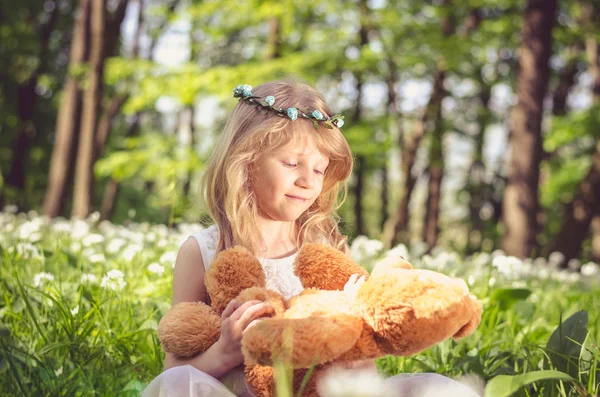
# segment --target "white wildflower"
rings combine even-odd
[[[106,259],[104,255],[100,253],[96,253],[88,257],[88,258],[91,263],[101,263],[106,261]]]
[[[165,248],[168,244],[168,242],[164,239],[160,239],[156,244],[157,248]]]
[[[82,239],[82,244],[83,246],[88,247],[92,245],[97,244],[104,242],[104,236],[103,236],[99,234],[93,233],[86,236]]]
[[[74,219],[72,223],[71,237],[75,240],[79,240],[83,238],[89,234],[89,232],[90,226],[85,222],[79,219]]]
[[[39,250],[35,246],[30,243],[18,243],[16,247],[16,252],[22,257],[26,259],[40,256],[40,254]]]
[[[551,272],[546,268],[542,268],[538,270],[537,277],[543,280],[546,280],[551,277]]]
[[[77,315],[79,311],[79,307],[78,305],[76,306],[72,309],[70,311],[73,316]]]
[[[489,286],[492,287],[496,284],[496,278],[492,276],[489,280],[488,283]]]
[[[514,288],[526,288],[527,286],[527,282],[523,280],[516,280],[512,282],[511,286]]]
[[[91,284],[95,284],[98,282],[98,278],[96,275],[92,274],[89,274],[85,273],[87,274],[82,274],[80,279],[80,283],[84,284],[88,283]]]
[[[569,272],[571,271],[567,272],[567,282],[572,283],[576,283],[580,281],[581,281],[581,274],[578,272]]]
[[[125,249],[122,254],[122,256],[125,260],[130,261],[134,258],[137,253],[141,252],[143,248],[140,245],[136,244],[129,244]]]
[[[162,275],[165,271],[165,267],[156,262],[153,263],[152,263],[147,267],[150,272],[158,275]]]
[[[56,233],[71,233],[72,226],[71,223],[63,219],[59,220],[54,220],[51,226],[51,230]]]
[[[469,286],[473,286],[476,280],[474,276],[473,275],[469,275],[467,281],[467,282]]]
[[[600,266],[597,264],[593,262],[588,262],[581,267],[581,275],[585,277],[594,277],[600,275]]]
[[[98,211],[94,211],[88,216],[87,221],[90,223],[96,223],[100,218],[100,214]]]
[[[35,219],[24,223],[19,226],[17,234],[19,238],[23,240],[36,241],[40,230],[41,223]]]
[[[372,259],[384,248],[383,242],[376,240],[370,239],[365,236],[358,236],[353,240],[350,248],[351,256],[356,262],[361,263],[367,260]]]
[[[533,261],[533,265],[536,267],[546,268],[547,266],[547,262],[545,258],[539,257]]]
[[[110,254],[115,254],[119,251],[127,244],[125,240],[121,238],[115,238],[111,240],[110,240],[106,247],[106,252]]]
[[[552,252],[549,256],[548,260],[550,265],[556,267],[560,266],[564,261],[565,260],[565,256],[560,252]]]
[[[578,259],[574,258],[574,259],[569,260],[567,264],[568,269],[572,270],[577,271],[581,268],[581,261]]]
[[[55,372],[55,376],[57,376],[57,377],[61,375],[62,375],[63,371],[63,367],[61,366],[60,368],[54,371]]]
[[[485,253],[479,253],[473,260],[473,264],[477,267],[481,267],[486,266],[490,263],[491,258],[490,254],[483,252]]]
[[[114,290],[119,290],[123,289],[126,283],[123,279],[124,275],[122,271],[114,269],[106,273],[106,274],[102,279],[100,285],[102,288]]]
[[[518,257],[510,256],[499,255],[494,257],[492,262],[492,266],[498,269],[498,272],[508,277],[518,277],[522,272],[525,266],[521,260]]]
[[[335,367],[326,371],[317,385],[318,394],[324,397],[391,397],[396,394],[388,387],[386,388],[383,377],[374,370],[370,369],[366,370],[362,369],[344,369]]]
[[[72,252],[79,252],[81,249],[81,243],[75,241],[71,243],[70,247]]]
[[[3,210],[3,212],[9,213],[16,214],[18,210],[18,207],[15,205],[6,205]]]
[[[177,256],[176,252],[172,251],[168,251],[161,255],[159,262],[162,264],[170,264],[170,265],[174,264]]]
[[[40,286],[47,281],[54,281],[54,276],[51,274],[46,272],[42,272],[40,273],[39,273],[34,276],[34,280],[33,282],[35,287],[39,287]]]

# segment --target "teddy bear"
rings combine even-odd
[[[204,351],[219,339],[221,314],[229,302],[234,298],[241,302],[256,300],[265,301],[271,309],[267,316],[257,321],[245,331],[242,340],[242,349],[245,359],[246,380],[255,395],[261,397],[274,396],[274,366],[281,361],[294,368],[292,381],[295,392],[304,386],[303,396],[317,396],[317,381],[328,367],[365,359],[374,359],[388,355],[412,355],[451,337],[457,339],[473,334],[481,319],[481,304],[469,291],[465,282],[433,271],[413,269],[409,263],[401,258],[391,258],[375,268],[371,274],[338,250],[323,243],[304,244],[295,259],[294,271],[301,281],[305,291],[287,300],[275,291],[267,290],[265,274],[259,261],[246,249],[237,247],[221,252],[215,259],[204,276],[210,305],[199,302],[183,302],[172,307],[160,321],[158,332],[164,350],[183,357],[189,357]],[[361,282],[354,288],[343,290],[350,277],[360,277]],[[312,371],[308,383],[302,384],[307,371]]]

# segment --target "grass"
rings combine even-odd
[[[14,214],[3,212],[0,216],[0,396],[136,396],[162,369],[163,353],[156,335],[157,323],[170,306],[171,270],[177,248],[197,227],[184,224],[173,230],[146,224],[134,224],[124,227],[99,222],[93,217],[84,221],[49,220],[34,213]],[[381,252],[376,241],[357,238],[351,247],[355,260],[370,268],[384,255],[402,253],[418,268],[428,268],[466,279],[472,290],[484,302],[483,320],[475,334],[458,342],[449,340],[411,357],[386,357],[378,360],[378,368],[385,374],[434,372],[453,377],[474,373],[487,382],[486,397],[515,396],[597,396],[600,388],[600,318],[596,309],[600,306],[600,276],[594,264],[586,264],[583,273],[559,270],[556,262],[541,260],[521,262],[498,253],[483,253],[467,258],[439,250],[424,256],[421,246],[399,247],[390,252]]]

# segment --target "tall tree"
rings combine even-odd
[[[516,90],[517,102],[512,114],[512,126],[509,137],[510,158],[508,179],[504,194],[503,205],[503,221],[504,227],[503,248],[506,253],[523,258],[529,256],[536,245],[536,233],[538,229],[537,215],[538,209],[539,168],[542,155],[542,137],[541,132],[543,112],[543,101],[547,90],[549,75],[548,61],[551,53],[552,43],[552,30],[555,23],[557,0],[529,0],[524,11],[523,25],[521,30],[522,40],[519,50],[519,67]]]
[[[599,239],[600,223],[600,141],[596,139],[595,151],[592,156],[592,163],[588,172],[580,184],[572,201],[565,206],[562,225],[550,247],[550,252],[559,251],[565,256],[565,264],[571,259],[580,257],[582,245],[587,236],[591,235],[592,241],[592,257],[596,260],[600,257],[600,253],[596,251],[600,243],[594,239]],[[585,3],[583,9],[584,13],[583,17],[584,25],[588,31],[585,41],[586,56],[588,65],[588,70],[592,78],[592,94],[593,102],[596,107],[600,104],[600,63],[598,43],[593,33],[592,22],[598,13],[592,3]]]
[[[35,30],[38,32],[39,46],[38,65],[24,82],[18,86],[17,113],[19,120],[18,128],[16,138],[13,143],[12,152],[12,159],[10,171],[6,179],[7,184],[12,186],[20,191],[24,194],[27,169],[27,164],[30,148],[37,130],[34,125],[34,118],[37,96],[36,89],[40,75],[47,72],[49,57],[50,38],[55,26],[59,12],[59,5],[52,1],[48,5],[48,12],[44,12],[41,18],[34,18],[43,21],[37,25]],[[22,197],[18,202],[20,207],[25,203]]]
[[[44,199],[43,210],[44,214],[50,217],[55,217],[63,214],[64,205],[69,182],[69,173],[72,169],[71,164],[79,128],[82,92],[75,72],[87,61],[89,52],[89,24],[91,4],[89,0],[80,0],[78,8],[78,15],[73,31],[73,38],[71,46],[69,64],[69,75],[66,80],[61,98],[56,127],[54,145],[52,153],[48,179],[48,185]]]
[[[95,146],[96,133],[103,90],[104,67],[106,55],[105,51],[106,13],[106,0],[91,0],[91,40],[90,61],[87,86],[83,101],[81,128],[78,149],[75,175],[72,216],[84,218],[92,211],[93,186],[94,188],[93,167],[96,147]]]
[[[354,207],[355,223],[357,235],[367,235],[365,220],[363,213],[362,199],[364,194],[364,188],[366,176],[366,158],[361,155],[357,155],[355,159],[354,170],[354,179],[353,194],[355,202]],[[369,18],[369,10],[366,0],[359,0],[360,17],[359,40],[359,45],[361,49],[369,43],[369,33],[370,27],[368,22]],[[362,106],[363,97],[364,71],[358,71],[355,73],[356,83],[356,88],[357,94],[355,106],[352,118],[352,123],[357,124],[361,120],[363,111],[363,104]]]

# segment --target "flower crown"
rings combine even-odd
[[[274,111],[279,117],[287,117],[293,121],[299,117],[312,120],[315,129],[319,129],[319,123],[322,123],[327,129],[333,129],[333,125],[340,129],[344,124],[344,115],[338,114],[327,118],[318,110],[309,111],[303,112],[294,107],[291,107],[286,109],[274,107],[275,97],[270,95],[265,97],[263,102],[260,97],[252,95],[252,86],[248,85],[238,85],[233,91],[233,96],[248,103],[253,106],[259,106],[261,107],[260,111],[266,113],[269,111]]]

